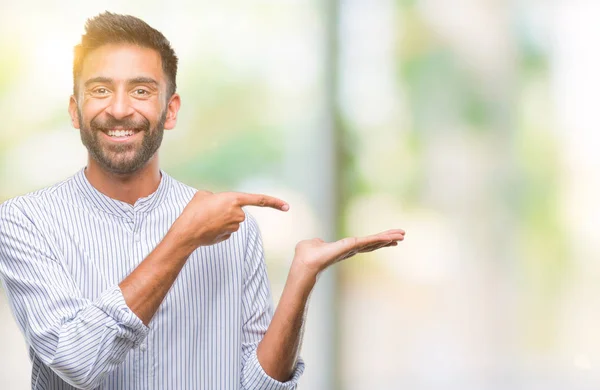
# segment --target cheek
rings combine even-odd
[[[140,107],[136,110],[138,114],[145,118],[153,126],[157,124],[161,120],[161,116],[163,113],[163,108],[159,105],[151,105],[153,106],[147,105],[149,106]]]
[[[83,103],[82,107],[80,107],[80,112],[83,117],[84,123],[89,123],[89,121],[97,116],[103,112],[107,106],[107,102],[99,100],[88,100]]]
[[[148,100],[143,100],[136,103],[138,104],[133,104],[134,109],[144,116],[149,117],[157,117],[164,108],[164,105],[160,103],[157,99],[150,99]]]

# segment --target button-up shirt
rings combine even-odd
[[[284,383],[269,377],[261,367],[256,354],[257,346],[267,330],[273,310],[260,233],[255,220],[248,214],[240,229],[227,240],[215,245],[200,247],[191,255],[148,326],[129,309],[118,284],[139,265],[163,238],[196,191],[162,172],[160,185],[154,193],[132,205],[107,197],[89,184],[83,169],[74,176],[49,188],[12,199],[0,205],[0,275],[14,315],[28,345],[32,366],[32,390],[99,389],[163,390],[294,389],[305,365],[300,360],[291,379]]]

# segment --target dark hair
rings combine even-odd
[[[169,42],[162,33],[150,26],[142,20],[133,16],[116,14],[107,11],[87,20],[85,27],[85,33],[82,37],[81,43],[74,47],[73,80],[74,84],[73,91],[77,94],[77,84],[82,71],[83,62],[89,53],[102,46],[108,44],[128,43],[155,50],[161,55],[162,67],[167,79],[167,96],[169,97],[176,91],[176,79],[178,59]]]

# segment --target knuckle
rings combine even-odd
[[[199,190],[194,194],[193,199],[203,199],[207,197],[208,196],[213,195],[213,193],[209,191],[201,190]]]
[[[230,194],[227,198],[227,202],[230,207],[235,208],[239,207],[240,203],[239,196],[235,194]]]
[[[355,246],[357,243],[357,239],[354,237],[349,237],[342,239],[342,241],[341,242],[343,246]]]

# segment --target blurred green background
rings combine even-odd
[[[68,177],[85,165],[86,153],[67,116],[67,105],[72,86],[72,49],[79,39],[86,19],[105,10],[139,16],[168,37],[180,58],[178,84],[183,103],[177,128],[166,134],[160,158],[164,171],[196,188],[260,192],[282,197],[292,205],[287,215],[252,208],[263,234],[274,300],[278,301],[296,241],[317,236],[331,240],[347,235],[364,235],[399,226],[408,232],[402,245],[351,259],[325,274],[311,300],[303,352],[307,367],[300,389],[587,389],[600,387],[600,246],[597,231],[600,219],[600,160],[598,92],[600,88],[599,3],[590,1],[346,0],[109,1],[99,2],[25,0],[17,2],[0,1],[0,117],[4,118],[0,134],[0,201],[49,185]],[[0,300],[0,382],[5,389],[29,389],[29,365],[26,349],[3,294]]]

